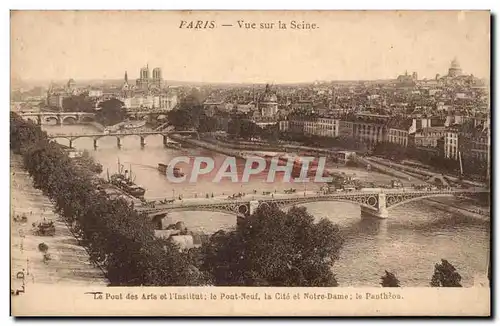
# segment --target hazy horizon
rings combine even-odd
[[[490,16],[488,11],[461,12],[455,11],[382,11],[378,12],[364,11],[310,12],[290,11],[211,12],[206,11],[12,11],[11,16],[11,79],[25,82],[77,80],[121,80],[126,70],[130,82],[134,84],[141,67],[148,65],[151,71],[154,67],[162,68],[163,79],[182,83],[241,84],[273,83],[278,84],[312,83],[316,81],[369,81],[395,79],[399,74],[417,72],[420,79],[434,79],[436,74],[445,75],[453,58],[457,58],[465,74],[472,74],[478,77],[490,79]],[[243,30],[236,27],[220,27],[221,23],[237,25],[237,20],[260,22],[302,20],[315,23],[320,27],[316,30]],[[210,30],[197,30],[179,29],[179,21],[198,20],[216,20],[218,28]]]

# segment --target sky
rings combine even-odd
[[[457,58],[464,72],[488,79],[490,68],[490,14],[484,11],[468,12],[451,11],[379,12],[358,11],[318,12],[271,11],[265,12],[226,11],[220,12],[200,11],[196,12],[136,11],[12,11],[11,16],[11,77],[25,81],[44,80],[122,79],[126,70],[131,80],[139,77],[139,69],[147,64],[151,68],[162,67],[163,79],[200,82],[285,83],[324,80],[366,80],[394,78],[403,73],[416,71],[420,78],[434,78],[437,73],[445,75],[452,59]],[[188,23],[193,20],[214,21],[215,29],[193,29],[179,28],[182,20]],[[313,30],[290,29],[292,20],[299,22],[315,23],[318,28]],[[238,28],[238,21],[255,22],[257,29]],[[259,29],[261,22],[276,24],[273,29]],[[278,21],[285,23],[288,29],[277,29]]]

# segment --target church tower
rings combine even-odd
[[[128,80],[128,76],[127,71],[125,71],[124,80],[124,82],[122,86],[122,94],[124,97],[128,97],[129,95],[130,85],[129,87]]]

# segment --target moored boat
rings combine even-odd
[[[161,163],[159,163],[158,166],[158,170],[161,173],[167,175],[168,165]],[[180,177],[184,176],[184,174],[180,168],[176,167],[174,167],[173,170],[173,175],[176,177]]]
[[[123,166],[118,162],[119,169],[118,172],[114,174],[109,177],[109,182],[121,190],[130,195],[137,198],[143,198],[145,192],[145,188],[139,185],[135,184],[132,178],[132,171],[124,170],[123,172]]]

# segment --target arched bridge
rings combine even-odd
[[[361,191],[353,192],[346,192],[323,195],[308,195],[304,196],[296,195],[279,198],[262,198],[251,200],[240,200],[208,199],[199,199],[191,201],[175,201],[169,204],[163,204],[152,207],[138,207],[137,210],[145,213],[153,218],[159,215],[164,215],[170,212],[177,211],[208,211],[234,214],[238,216],[247,216],[253,213],[258,207],[265,206],[273,206],[283,209],[292,206],[314,202],[331,201],[349,202],[359,204],[363,214],[383,218],[388,218],[388,210],[408,202],[433,197],[440,197],[460,195],[473,195],[479,193],[488,193],[489,189],[466,189],[423,191],[404,189],[406,190],[389,190],[381,192],[365,192]]]
[[[46,124],[51,121],[55,121],[57,125],[66,124],[80,124],[94,121],[95,117],[95,113],[83,112],[58,112],[36,111],[30,112],[22,112],[18,114],[26,120],[30,120],[40,125],[42,124]],[[142,120],[155,119],[167,115],[168,111],[162,110],[150,110],[146,111],[130,110],[126,110],[126,117],[135,120]]]
[[[55,121],[57,125],[66,124],[74,124],[85,123],[94,121],[95,115],[94,113],[82,112],[45,112],[39,111],[37,112],[23,112],[19,114],[22,117],[27,120],[30,120],[40,125],[45,124],[51,121]]]
[[[48,135],[48,139],[63,138],[68,139],[70,148],[74,147],[73,146],[73,141],[79,138],[92,138],[94,142],[94,148],[97,148],[98,144],[97,143],[99,138],[110,136],[116,137],[117,143],[117,147],[121,149],[121,141],[123,137],[130,136],[139,136],[141,146],[144,147],[146,137],[152,135],[163,135],[163,144],[167,145],[169,141],[168,136],[174,134],[184,135],[188,135],[193,136],[199,139],[199,133],[195,130],[188,130],[186,131],[134,131],[112,132],[87,133],[75,134],[54,134]]]

